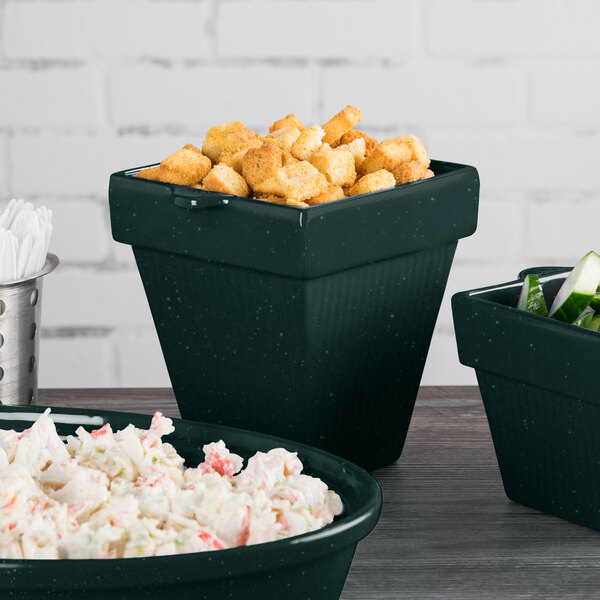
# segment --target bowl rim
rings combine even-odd
[[[232,427],[170,417],[176,429],[183,424],[199,431],[205,429],[245,436],[259,441],[280,442],[287,448],[304,456],[317,456],[329,462],[335,461],[343,472],[352,475],[369,499],[359,507],[352,507],[332,523],[315,531],[279,540],[248,546],[201,552],[159,556],[106,559],[0,559],[0,589],[80,589],[81,583],[72,573],[85,573],[85,580],[94,580],[94,587],[102,589],[115,589],[114,576],[128,574],[119,581],[119,587],[130,588],[151,587],[155,582],[147,575],[160,571],[161,585],[188,583],[259,573],[314,560],[356,544],[374,528],[379,518],[383,499],[381,489],[376,479],[360,467],[351,462],[322,450],[286,439]],[[50,416],[71,415],[92,417],[100,415],[106,422],[115,416],[139,423],[153,417],[147,414],[51,406]],[[41,414],[47,406],[0,406],[0,414]],[[5,428],[8,419],[1,417],[0,427]],[[74,427],[86,423],[75,422]]]
[[[561,395],[573,401],[600,406],[600,400],[593,391],[600,383],[600,373],[596,367],[600,353],[600,337],[597,332],[551,318],[520,310],[515,306],[523,281],[519,279],[508,282],[456,293],[452,297],[452,312],[459,360],[464,365],[474,368],[479,378],[479,373],[489,373]],[[541,282],[546,283],[554,281],[559,284],[568,274],[573,267],[533,267],[521,271],[521,276],[542,270]]]
[[[167,189],[172,189],[183,194],[187,198],[195,198],[206,197],[212,199],[213,205],[227,204],[231,201],[246,201],[258,205],[273,205],[285,209],[292,209],[298,211],[305,211],[310,209],[314,212],[332,205],[340,206],[357,198],[375,197],[383,192],[387,192],[391,189],[402,190],[410,189],[416,185],[427,185],[431,179],[436,179],[452,177],[458,172],[474,168],[470,165],[446,161],[431,159],[430,168],[441,167],[445,170],[432,178],[424,179],[395,186],[394,188],[387,188],[354,196],[347,197],[325,203],[304,207],[267,202],[249,197],[245,197],[204,190],[195,187],[141,178],[137,180],[157,185]],[[131,179],[142,170],[159,166],[160,162],[147,165],[125,169],[112,173],[111,177],[124,177]]]
[[[542,284],[553,280],[565,278],[573,270],[572,266],[541,266],[526,268],[520,271],[517,279],[505,282],[457,292],[451,297],[457,299],[461,298],[494,306],[495,310],[507,315],[517,316],[521,319],[528,319],[547,324],[547,326],[556,328],[559,332],[561,328],[573,335],[578,335],[595,337],[599,333],[582,327],[573,327],[573,324],[519,309],[515,306],[511,306],[486,297],[500,290],[519,288],[523,285],[523,279],[528,274],[540,274],[540,280]]]

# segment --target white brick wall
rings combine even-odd
[[[589,64],[585,67],[562,66],[546,67],[533,70],[531,77],[531,117],[535,123],[548,126],[557,125],[570,125],[581,126],[600,125],[600,112],[597,108],[600,104],[600,72]]]
[[[96,58],[127,59],[153,58],[194,59],[210,54],[211,48],[210,37],[206,35],[212,7],[209,2],[194,2],[166,1],[149,2],[133,0],[125,2],[116,0],[102,1],[44,1],[29,2],[7,2],[5,10],[5,48],[7,57],[12,59],[80,61]]]
[[[207,126],[237,118],[264,130],[275,118],[293,111],[308,123],[322,122],[350,101],[364,110],[364,126],[378,137],[411,132],[422,135],[433,157],[477,165],[483,180],[478,234],[459,243],[423,381],[428,384],[474,383],[473,373],[457,363],[449,296],[454,292],[514,278],[522,268],[539,264],[570,264],[597,244],[600,137],[600,38],[597,34],[600,3],[592,0],[133,0],[0,0],[0,203],[15,195],[49,205],[55,212],[54,249],[64,264],[45,281],[40,385],[45,386],[168,385],[168,378],[131,249],[111,241],[107,202],[108,175],[113,171],[154,162],[188,141],[200,144]]]
[[[130,167],[159,162],[165,148],[178,148],[195,136],[190,134],[168,135],[118,135],[112,132],[103,132],[98,135],[82,133],[69,134],[40,132],[23,134],[15,133],[9,140],[11,170],[10,191],[17,196],[48,196],[78,198],[85,196],[92,197],[106,201],[110,173]],[[31,169],[39,169],[35,177]],[[43,170],[40,177],[39,168]]]
[[[231,115],[251,126],[257,126],[274,121],[273,115],[283,111],[291,112],[298,106],[298,113],[314,117],[315,92],[310,69],[306,67],[268,65],[250,66],[195,66],[191,67],[165,66],[143,66],[122,67],[111,73],[109,84],[109,97],[111,117],[115,125],[120,127],[139,126],[161,127],[170,126],[195,129],[203,132],[209,127],[217,123],[235,120]]]
[[[324,119],[350,102],[360,107],[372,107],[371,110],[363,109],[365,126],[396,127],[409,124],[442,126],[453,125],[469,126],[478,125],[506,126],[514,122],[517,116],[519,82],[513,69],[488,65],[484,66],[440,65],[435,63],[417,64],[404,66],[327,67],[323,71]]]
[[[597,34],[598,3],[593,0],[451,0],[429,0],[427,4],[426,35],[427,46],[434,57],[457,57],[469,60],[480,58],[519,58],[539,57],[543,59],[568,57],[583,58],[600,56],[600,40]]]
[[[220,3],[217,22],[217,56],[229,58],[279,59],[283,58],[361,60],[366,58],[401,59],[410,51],[410,41],[414,26],[412,1],[408,0],[373,0],[367,4],[364,0],[349,0],[341,4],[339,0],[290,0],[286,2],[275,0],[261,0],[252,2],[236,0]]]
[[[94,128],[99,125],[102,90],[99,75],[90,69],[74,68],[67,69],[51,68],[30,71],[20,67],[3,69],[0,73],[0,89],[4,91],[0,96],[0,127],[12,128],[22,130],[55,129]]]
[[[84,335],[66,331],[63,337],[43,337],[41,343],[38,378],[40,387],[109,387],[114,385],[115,360],[114,351],[106,334],[89,331]]]

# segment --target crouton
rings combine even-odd
[[[309,160],[312,154],[317,148],[321,146],[325,131],[318,125],[313,125],[308,128],[302,130],[299,136],[292,145],[291,150],[292,155],[301,160]]]
[[[319,195],[312,198],[306,200],[307,204],[312,206],[339,199],[346,197],[343,190],[339,185],[329,184],[325,191]]]
[[[202,183],[202,189],[227,194],[246,197],[250,194],[249,189],[247,184],[243,177],[232,168],[224,164],[218,164],[212,168]]]
[[[272,133],[277,130],[290,127],[295,127],[300,130],[304,130],[304,126],[300,120],[293,114],[288,114],[287,116],[274,122],[269,129],[269,133]]]
[[[336,149],[346,149],[350,151],[353,155],[356,169],[361,165],[365,158],[366,150],[366,143],[363,137],[359,137],[346,144],[337,145]]]
[[[243,158],[250,149],[262,146],[263,142],[263,138],[257,137],[250,138],[250,139],[236,150],[223,150],[219,155],[218,162],[228,165],[241,174],[243,166]]]
[[[300,207],[309,207],[309,204],[305,202],[292,198],[288,198],[285,203],[287,205],[295,206]]]
[[[191,144],[187,145],[162,161],[160,166],[142,171],[136,176],[186,186],[192,186],[201,182],[206,175],[210,170],[211,166],[210,159],[202,154],[199,149]]]
[[[351,129],[351,130],[345,133],[340,139],[338,145],[348,144],[355,140],[355,139],[362,138],[365,140],[365,154],[369,155],[379,144],[377,140],[369,136],[363,132],[355,129]]]
[[[277,170],[275,176],[266,179],[255,186],[255,190],[262,193],[271,194],[288,198],[293,198],[300,201],[317,196],[326,190],[328,184],[326,179],[316,168],[306,161],[300,161],[295,163],[291,163]]]
[[[262,141],[262,138],[254,131],[246,129],[240,129],[232,132],[224,136],[220,153],[234,153],[246,146],[249,143],[254,142],[257,140]]]
[[[251,149],[245,154],[242,160],[242,174],[251,188],[256,190],[257,185],[264,180],[275,176],[279,168],[282,168],[282,150],[276,141],[267,137],[263,144],[259,147]]]
[[[362,116],[361,111],[355,107],[349,105],[322,126],[325,131],[326,132],[322,142],[331,144],[340,139],[345,133],[351,129],[361,120]]]
[[[142,170],[134,176],[138,177],[143,178],[151,180],[159,180],[160,174],[160,168],[158,165],[157,167],[153,167]]]
[[[293,144],[300,135],[300,129],[296,127],[288,127],[275,130],[266,137],[275,139],[279,144],[283,151],[290,152],[291,148]]]
[[[396,182],[393,174],[384,169],[382,169],[368,174],[360,178],[349,191],[349,196],[354,196],[393,187],[395,186]]]
[[[253,198],[257,200],[276,203],[281,204],[286,204],[286,198],[270,194],[259,194],[254,194]]]
[[[299,162],[299,160],[293,156],[290,152],[284,151],[282,151],[282,162],[283,166],[295,162]]]
[[[204,155],[208,156],[213,163],[216,163],[225,143],[227,136],[232,133],[237,131],[246,130],[244,123],[240,121],[236,121],[234,122],[228,123],[215,126],[209,129],[202,147],[202,151]]]
[[[362,162],[359,168],[359,174],[363,175],[377,171],[381,169],[392,170],[398,165],[411,159],[411,151],[407,143],[400,142],[395,138],[382,141]]]
[[[327,143],[323,143],[312,155],[310,161],[313,166],[327,178],[328,182],[336,185],[345,186],[350,186],[354,183],[356,176],[354,157],[350,151],[344,148],[338,148],[332,149]]]
[[[395,178],[397,184],[409,183],[433,176],[433,173],[419,162],[415,160],[410,161],[399,165],[391,171]],[[427,174],[431,172],[431,176]]]
[[[415,160],[421,164],[427,169],[430,165],[430,161],[422,141],[416,135],[408,135],[394,138],[407,144],[411,150],[411,160]]]

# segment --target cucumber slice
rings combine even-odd
[[[596,291],[596,293],[594,297],[591,301],[589,305],[594,311],[599,312],[600,312],[600,289]]]
[[[520,296],[518,301],[517,308],[523,310],[543,316],[548,316],[548,312],[541,285],[538,274],[527,274],[524,280]]]
[[[589,305],[594,297],[600,282],[600,256],[593,252],[589,252],[575,266],[559,290],[549,311],[549,316],[572,324]]]
[[[591,321],[590,326],[589,328],[595,331],[600,331],[600,315],[594,315],[594,316]]]
[[[584,312],[573,324],[584,328],[591,329],[592,322],[594,318],[594,311],[588,308]]]

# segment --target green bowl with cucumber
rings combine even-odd
[[[505,491],[511,500],[600,531],[600,395],[596,392],[600,387],[600,255],[589,253],[573,267],[537,267],[524,270],[515,281],[458,293],[451,299],[460,362],[475,369],[488,420]]]

